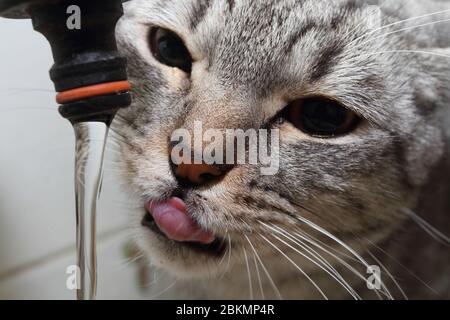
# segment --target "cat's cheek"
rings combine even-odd
[[[168,84],[172,89],[179,90],[185,90],[189,89],[191,83],[188,74],[187,74],[183,71],[177,68],[173,68],[164,66],[161,69],[164,76]]]

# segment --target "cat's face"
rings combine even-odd
[[[231,251],[231,263],[242,261],[244,251],[251,256],[255,249],[263,261],[279,255],[267,239],[287,253],[289,248],[272,236],[286,240],[280,230],[293,235],[299,231],[318,236],[317,230],[305,221],[310,221],[346,242],[380,239],[394,230],[405,217],[399,209],[413,206],[417,190],[426,178],[429,169],[439,157],[440,134],[415,102],[417,95],[415,87],[418,66],[411,56],[385,52],[408,47],[404,34],[379,37],[384,31],[363,36],[379,26],[376,18],[368,24],[374,9],[346,1],[224,1],[134,1],[126,5],[126,13],[117,28],[120,49],[128,58],[134,98],[132,107],[122,112],[113,127],[121,144],[123,168],[128,185],[139,198],[143,209],[135,214],[134,225],[139,246],[150,254],[152,262],[181,276],[200,277],[216,273],[224,269],[223,257]],[[228,168],[212,181],[198,185],[182,183],[171,163],[169,138],[178,127],[192,130],[194,121],[201,121],[204,129],[258,129],[263,127],[279,130],[279,171],[273,175],[262,175],[259,165],[236,165]],[[197,225],[211,234],[224,245],[187,245],[183,242],[171,240],[153,229],[140,224],[149,202],[165,203],[173,195],[182,197],[187,213]],[[301,113],[291,109],[315,98],[319,108],[342,107],[359,120],[336,134],[319,136],[312,134],[294,119]],[[160,59],[152,46],[157,29],[177,33],[193,62],[190,66],[172,67]]]

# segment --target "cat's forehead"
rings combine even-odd
[[[257,17],[267,20],[275,17],[280,18],[286,18],[296,13],[297,18],[304,16],[315,19],[325,20],[334,18],[340,12],[347,10],[349,12],[355,9],[361,8],[367,1],[357,0],[262,0],[258,1],[246,0],[187,0],[183,1],[171,0],[134,0],[124,4],[128,11],[133,10],[133,12],[139,15],[147,15],[152,18],[163,19],[167,22],[177,24],[179,23],[194,28],[210,15],[219,14],[224,18],[229,19],[235,16],[236,20],[241,20],[242,14],[247,15],[250,20],[253,17]],[[215,20],[216,24],[222,22]],[[165,16],[165,19],[158,15]],[[378,1],[369,1],[372,3]]]
[[[274,83],[279,79],[270,75],[286,74],[284,68],[299,67],[299,62],[303,60],[303,65],[315,65],[322,63],[316,59],[326,55],[330,62],[334,56],[344,51],[347,39],[343,38],[353,25],[352,20],[355,13],[359,7],[352,1],[316,1],[225,1],[228,5],[212,5],[211,14],[203,13],[203,19],[194,20],[193,30],[194,38],[211,64],[227,78],[231,77],[247,85],[253,82],[261,85],[265,82]],[[321,77],[326,68],[320,68],[312,77]],[[315,55],[312,59],[306,55]],[[297,46],[302,49],[296,51]],[[292,67],[292,62],[297,65]]]
[[[179,34],[185,41],[195,60],[207,61],[208,65],[224,73],[224,77],[240,80],[248,85],[254,80],[259,83],[261,79],[255,80],[256,72],[262,74],[267,81],[273,82],[269,75],[286,64],[286,59],[291,57],[296,46],[303,46],[300,55],[312,54],[316,57],[326,56],[330,60],[345,49],[346,38],[356,23],[360,23],[358,13],[361,7],[353,0],[272,0],[268,1],[236,0],[197,0],[177,1],[173,0],[155,1],[146,1],[138,0],[132,9],[136,17],[144,23],[152,24],[167,28]],[[303,56],[303,62],[313,64],[321,63],[316,61],[308,61],[307,57]],[[313,77],[319,77],[327,68],[321,68]]]
[[[191,41],[196,40],[203,45],[234,45],[245,42],[249,45],[255,44],[264,45],[280,45],[285,44],[289,46],[308,30],[315,28],[336,28],[339,24],[346,25],[352,25],[351,16],[362,7],[360,1],[350,0],[264,0],[260,1],[244,0],[188,0],[184,1],[168,0],[134,0],[127,4],[128,14],[144,23],[155,24],[170,29]]]

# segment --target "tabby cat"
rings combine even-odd
[[[449,298],[450,294],[450,163],[448,155],[450,138],[450,5],[449,1],[389,0],[370,1],[344,0],[135,0],[125,3],[125,13],[116,30],[120,51],[127,57],[134,98],[133,106],[120,112],[112,126],[112,135],[120,147],[119,161],[125,186],[141,209],[132,213],[132,235],[160,280],[150,284],[155,298],[364,299]],[[201,122],[203,130],[256,129],[265,128],[279,132],[279,169],[274,175],[262,175],[259,164],[174,163],[171,153],[173,146],[172,133],[181,127],[193,133],[195,122]],[[194,146],[192,153],[203,151]]]

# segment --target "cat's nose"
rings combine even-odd
[[[210,165],[205,163],[197,164],[186,164],[182,163],[174,166],[174,173],[178,180],[182,182],[186,182],[195,185],[201,185],[214,180],[222,176],[224,172],[220,167],[214,165]]]
[[[175,176],[179,183],[186,185],[193,186],[197,186],[212,182],[221,178],[232,166],[224,164],[208,164],[204,162],[199,163],[195,163],[193,160],[188,163],[177,161],[175,161],[179,164],[175,164],[172,158],[170,160],[172,170]]]

